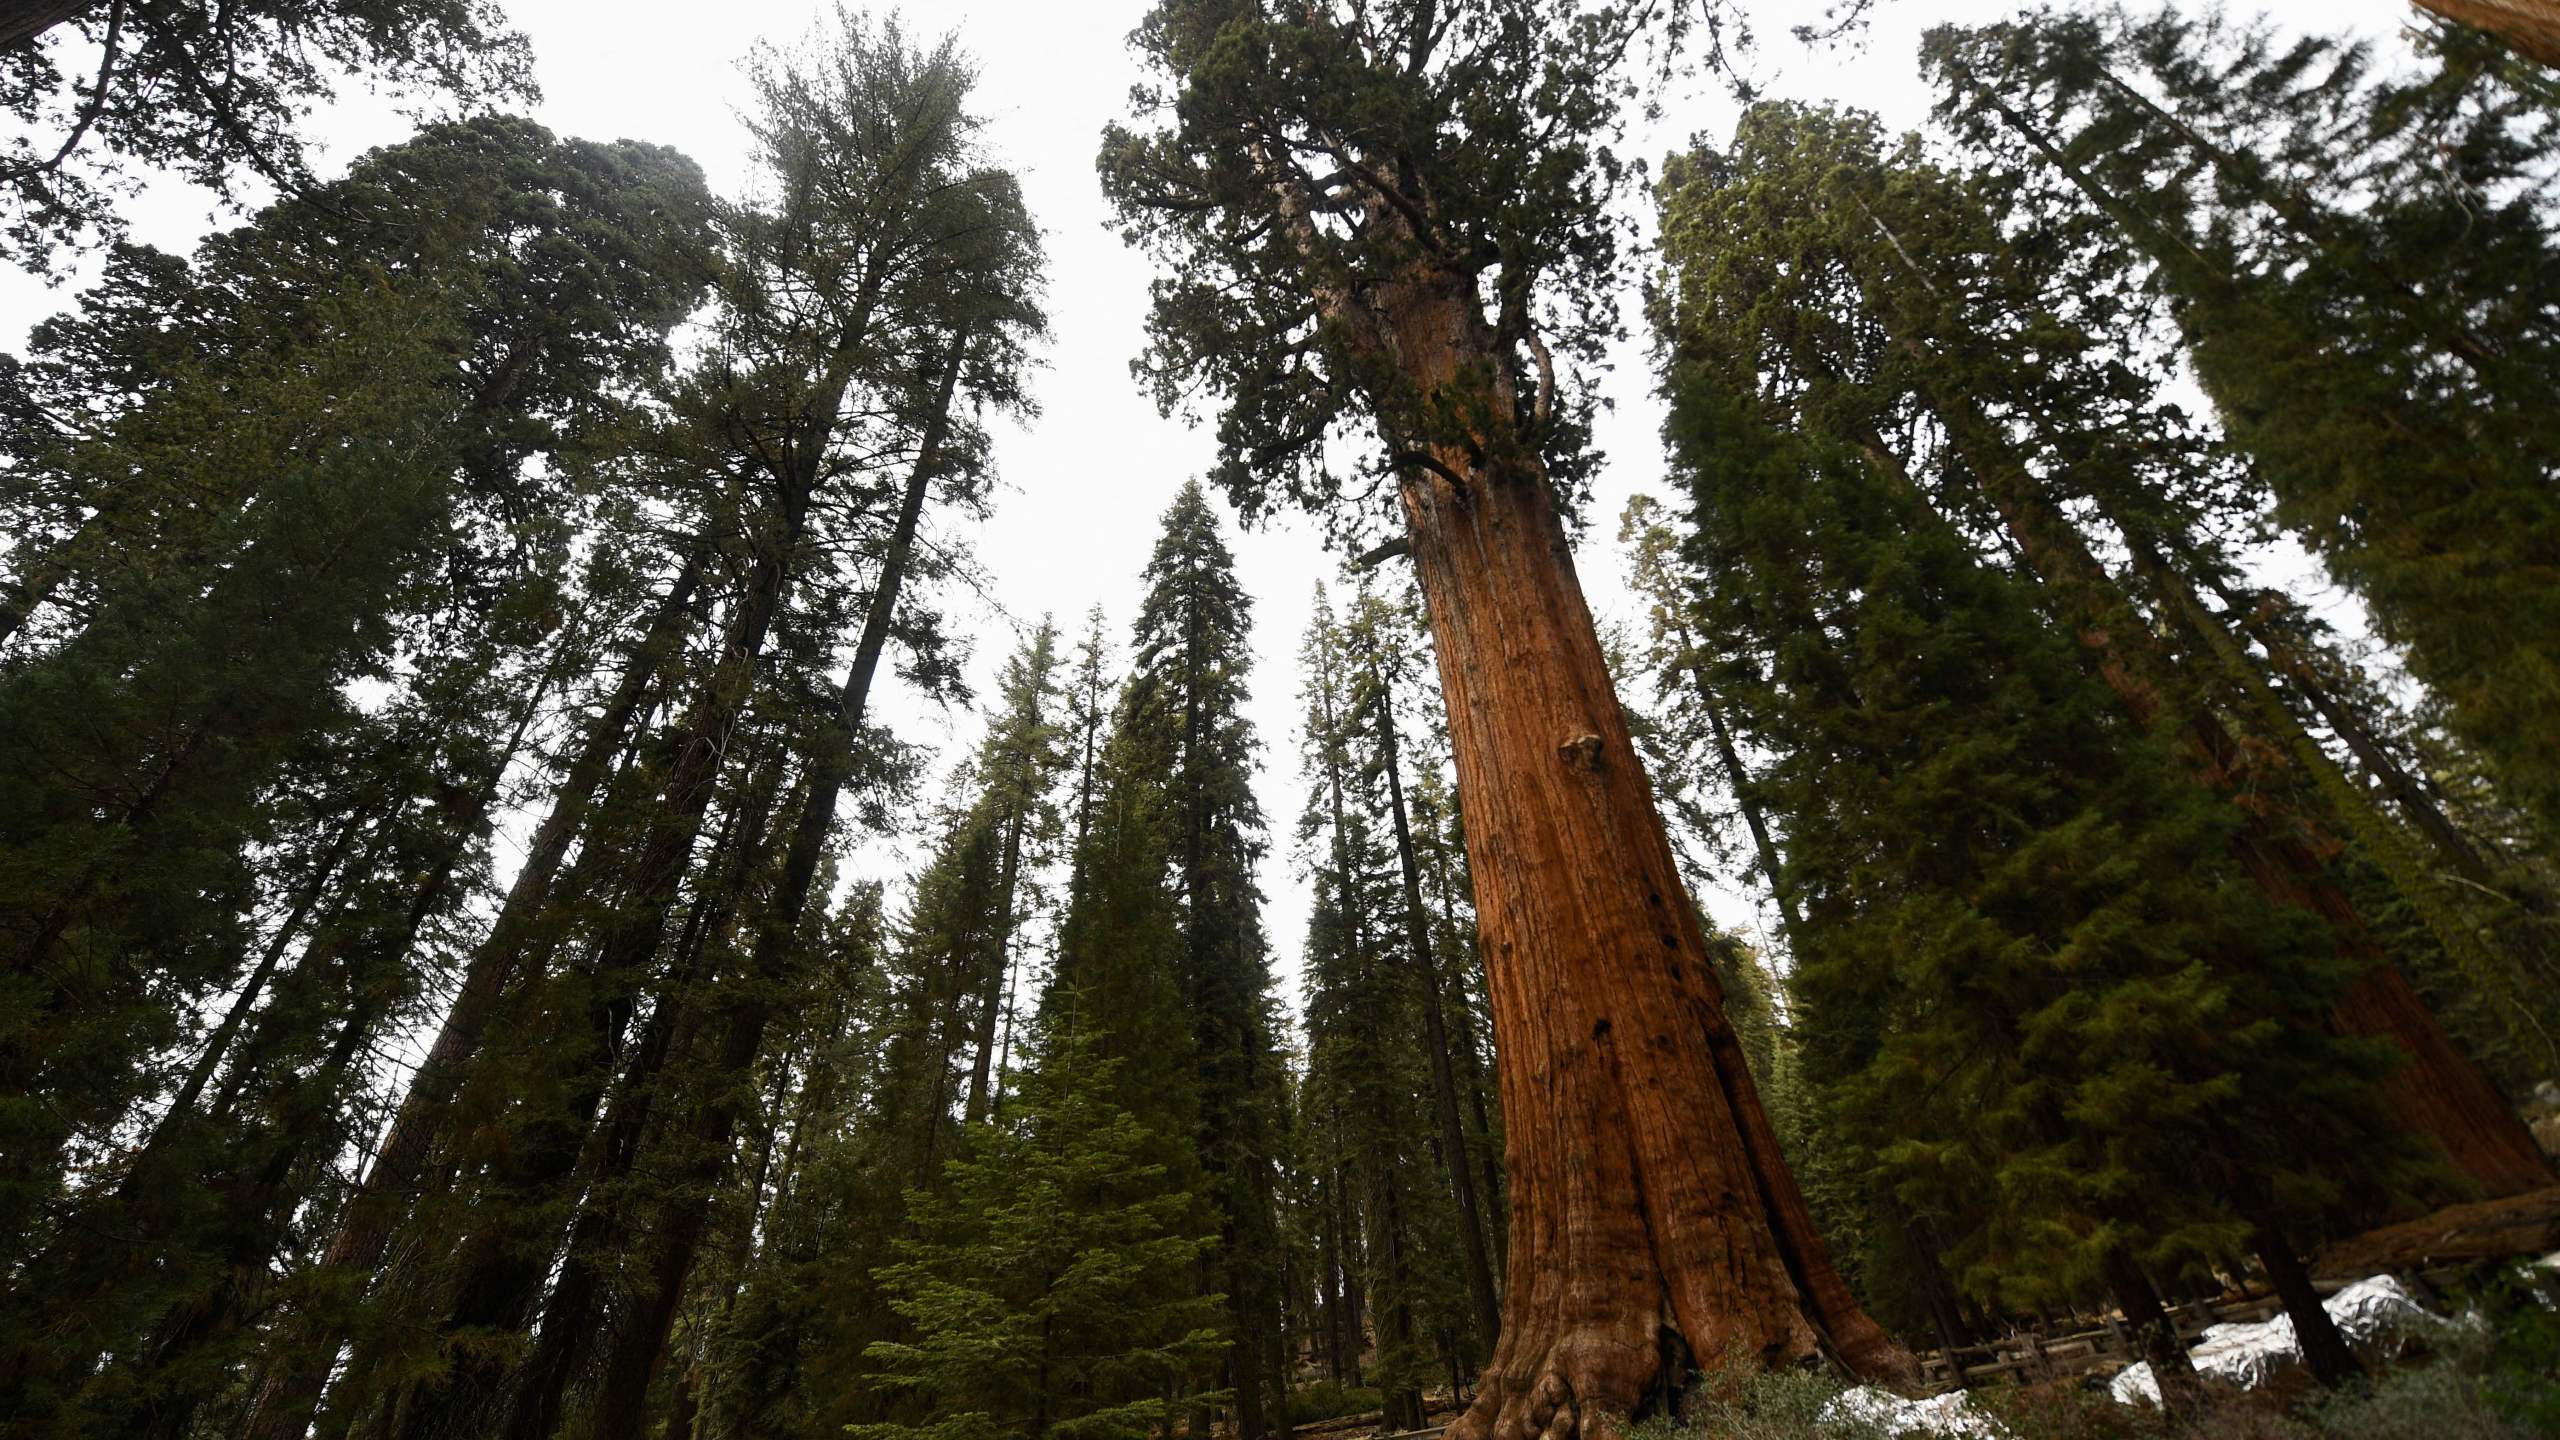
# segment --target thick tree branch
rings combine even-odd
[[[1399,536],[1353,558],[1349,563],[1352,569],[1362,571],[1371,570],[1394,559],[1408,557],[1410,553],[1410,541],[1408,537]]]
[[[1390,455],[1390,464],[1401,466],[1413,466],[1432,472],[1463,492],[1469,487],[1467,479],[1436,458],[1423,451],[1409,450]]]

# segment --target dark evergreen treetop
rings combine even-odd
[[[2010,24],[1933,30],[1923,53],[1942,90],[1940,114],[2003,185],[2050,211],[2076,211],[2144,260],[2147,284],[2166,301],[2198,378],[2282,523],[2365,601],[2380,635],[2401,646],[2454,732],[2498,772],[2510,799],[2550,828],[2560,818],[2560,743],[2538,719],[2554,703],[2560,564],[2560,412],[2549,403],[2549,376],[2560,361],[2560,308],[2552,302],[2560,176],[2548,159],[2559,120],[2544,80],[2476,34],[2455,29],[2421,33],[2422,67],[2382,71],[2361,48],[2319,38],[2277,44],[2260,28],[2109,10],[2083,17],[2036,11]]]
[[[92,235],[114,236],[123,228],[116,201],[140,181],[136,169],[166,171],[234,198],[245,175],[291,193],[312,185],[298,123],[352,74],[399,92],[439,93],[463,102],[534,98],[530,53],[492,0],[258,0],[210,5],[193,0],[24,0],[0,10],[0,109],[21,131],[0,164],[0,255],[42,273]],[[65,73],[61,42],[70,37],[97,47],[100,57],[89,74]]]
[[[1134,624],[1130,682],[1123,704],[1121,729],[1134,742],[1150,746],[1167,768],[1158,772],[1187,813],[1181,823],[1197,824],[1203,834],[1227,834],[1250,848],[1227,863],[1241,862],[1247,875],[1265,822],[1249,785],[1259,744],[1245,710],[1252,653],[1249,640],[1252,600],[1235,575],[1233,557],[1203,488],[1187,483],[1165,515],[1163,532],[1142,575],[1149,586]],[[1208,858],[1187,856],[1177,847],[1178,864]]]

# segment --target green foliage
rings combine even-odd
[[[258,0],[209,8],[183,0],[89,0],[82,4],[17,6],[0,31],[0,109],[17,127],[0,187],[0,235],[11,260],[41,274],[97,235],[116,236],[124,226],[117,202],[151,171],[169,172],[233,198],[245,179],[292,191],[311,185],[299,123],[350,77],[396,92],[468,103],[534,96],[528,49],[489,0]],[[83,52],[81,41],[99,47],[94,74],[68,74],[62,62]]]
[[[1266,842],[1251,777],[1259,742],[1244,712],[1251,610],[1206,494],[1195,481],[1177,495],[1144,573],[1147,589],[1133,629],[1130,666],[1105,758],[1092,826],[1074,865],[1082,887],[1064,925],[1051,1019],[1080,1010],[1106,1055],[1126,1063],[1127,1106],[1163,1135],[1187,1141],[1203,1199],[1220,1216],[1221,1247],[1205,1269],[1232,1311],[1232,1384],[1246,1432],[1257,1436],[1281,1396],[1279,1253],[1274,1168],[1286,1124],[1268,953],[1253,870]],[[1179,1184],[1193,1183],[1180,1162],[1168,1162]]]
[[[1418,1410],[1420,1391],[1435,1372],[1432,1338],[1474,1331],[1461,1279],[1460,1234],[1447,1173],[1431,1159],[1440,1132],[1433,1122],[1433,1084],[1423,1011],[1423,977],[1416,973],[1391,817],[1381,726],[1408,723],[1389,707],[1388,679],[1406,680],[1413,668],[1413,621],[1364,585],[1341,621],[1321,588],[1300,656],[1305,700],[1300,757],[1309,800],[1298,827],[1299,865],[1316,892],[1303,951],[1307,1064],[1296,1099],[1312,1146],[1304,1161],[1324,1170],[1311,1203],[1323,1207],[1315,1228],[1331,1242],[1323,1263],[1342,1265],[1375,1321],[1375,1356],[1366,1373],[1408,1421]]]
[[[1150,75],[1133,96],[1148,128],[1110,127],[1098,164],[1128,239],[1160,256],[1144,373],[1168,413],[1205,389],[1219,404],[1217,480],[1248,518],[1291,505],[1319,513],[1347,532],[1382,517],[1393,479],[1366,431],[1395,449],[1479,434],[1487,423],[1511,430],[1569,495],[1587,474],[1586,441],[1601,350],[1616,331],[1617,263],[1630,238],[1612,200],[1629,169],[1611,145],[1631,84],[1629,53],[1664,35],[1658,6],[1616,2],[1564,10],[1532,0],[1415,0],[1266,7],[1221,0],[1175,0],[1152,9],[1132,39]],[[1492,297],[1473,315],[1494,371],[1446,386],[1395,363],[1378,328],[1389,290],[1410,276],[1432,292]]]
[[[1382,1392],[1374,1386],[1348,1386],[1332,1381],[1322,1381],[1291,1390],[1285,1416],[1291,1426],[1303,1426],[1343,1417],[1375,1412],[1381,1409],[1383,1402]]]
[[[910,1323],[915,1338],[869,1346],[873,1384],[916,1395],[921,1415],[911,1422],[853,1426],[857,1440],[991,1440],[1003,1436],[1135,1440],[1172,1423],[1178,1390],[1198,1385],[1227,1344],[1219,1337],[1223,1296],[1198,1294],[1189,1281],[1213,1242],[1195,1229],[1191,1196],[1171,1187],[1142,1121],[1114,1101],[1116,1062],[1103,1058],[1091,1038],[1069,1030],[1048,1037],[1005,1123],[973,1130],[943,1176],[943,1193],[910,1192],[907,1234],[893,1242],[897,1260],[878,1273],[890,1306]]]
[[[2038,384],[2026,437],[2101,425],[2060,364],[2002,370],[2005,352],[1907,317],[2001,283],[2002,255],[1963,248],[1961,198],[1905,148],[1890,166],[1862,118],[1765,106],[1747,116],[1729,153],[1695,155],[1669,169],[1663,195],[1670,274],[1658,305],[1675,461],[1693,496],[1694,634],[1716,639],[1708,669],[1744,731],[1776,756],[1758,782],[1785,834],[1783,883],[1802,907],[1793,1010],[1825,1142],[1882,1183],[1866,1233],[1871,1284],[1915,1224],[1941,1234],[1970,1289],[2005,1306],[2052,1304],[2112,1289],[2127,1262],[2169,1275],[2235,1259],[2272,1204],[2304,1227],[2328,1222],[2407,1181],[2371,1087],[2389,1052],[2326,1032],[2327,1003],[2355,973],[2306,915],[2261,895],[2231,859],[2245,816],[2189,774],[2180,731],[2130,716],[2052,612],[2072,615],[2074,572],[2046,566],[2064,544],[2048,530],[2016,527],[2038,576],[1986,557],[1961,524],[1976,508],[2014,514],[1978,397]],[[1908,289],[1909,266],[1946,282]]]
[[[30,411],[11,436],[11,484],[0,504],[19,526],[4,621],[13,643],[0,675],[0,734],[51,779],[13,788],[0,810],[0,916],[13,1021],[0,1036],[11,1176],[0,1224],[16,1241],[107,1191],[75,1196],[64,1180],[117,1152],[112,1133],[163,1084],[195,1012],[251,971],[263,856],[308,849],[336,817],[305,813],[274,789],[288,773],[361,794],[377,822],[412,804],[451,836],[403,851],[378,836],[356,852],[406,878],[410,893],[380,899],[388,949],[369,958],[395,990],[322,1005],[365,1034],[407,1003],[427,974],[404,950],[466,896],[480,814],[462,798],[491,784],[464,736],[504,730],[512,705],[482,681],[549,686],[533,656],[559,628],[566,536],[579,505],[567,452],[665,359],[664,335],[700,289],[708,203],[691,164],[656,148],[563,142],[523,120],[446,124],[363,158],[346,179],[272,207],[246,228],[206,240],[194,261],[122,251],[77,312],[39,326],[17,380]],[[406,718],[378,728],[350,692],[370,686]],[[282,1222],[263,1214],[216,1249]],[[321,899],[353,895],[323,870]]]
[[[2260,25],[2109,10],[2090,17],[2034,12],[2016,23],[1931,34],[1927,62],[1943,87],[1940,114],[2012,185],[2064,187],[2056,202],[2104,218],[2151,265],[2146,284],[2170,301],[2197,375],[2284,524],[2360,595],[2462,739],[2496,768],[2511,798],[2551,830],[2560,824],[2560,747],[2536,721],[2560,696],[2560,508],[2553,500],[2560,434],[2545,392],[2560,349],[2550,306],[2556,178],[2547,165],[2560,115],[2487,38],[2452,26],[2425,32],[2426,69],[2377,76],[2369,49],[2316,37],[2281,42]]]
[[[1630,1440],[1796,1440],[1891,1440],[1879,1427],[1843,1416],[1825,1422],[1822,1414],[1848,1387],[1835,1376],[1802,1369],[1771,1371],[1738,1357],[1705,1370],[1694,1376],[1677,1416],[1654,1415],[1629,1427]]]

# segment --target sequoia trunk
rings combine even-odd
[[[1741,1353],[1771,1367],[1829,1354],[1860,1376],[1909,1377],[1912,1361],[1856,1303],[1832,1266],[1757,1096],[1608,673],[1542,465],[1502,425],[1498,432],[1401,456],[1410,548],[1428,604],[1459,781],[1498,1052],[1513,1217],[1502,1333],[1474,1406],[1451,1432],[1462,1440],[1579,1434],[1675,1397],[1695,1358]],[[1507,385],[1478,389],[1501,358],[1463,277],[1428,274],[1377,294],[1379,337],[1408,381],[1430,399],[1479,401],[1497,417],[1518,412]]]
[[[2487,32],[2520,54],[2545,66],[2560,70],[2560,4],[2550,0],[2418,0],[2419,5],[2448,20]]]

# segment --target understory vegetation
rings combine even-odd
[[[288,1440],[1204,1440],[1452,1426],[1451,1440],[1863,1436],[1852,1387],[1914,1394],[2018,1334],[2107,1333],[2100,1377],[1980,1384],[1969,1411],[2005,1436],[2498,1439],[2560,1433],[2560,1289],[2440,1235],[2375,1266],[2435,1277],[2449,1318],[2400,1351],[2352,1345],[2322,1305],[2384,1228],[2496,1203],[2517,1248],[2560,1231],[2560,108],[2560,6],[2445,0],[2371,40],[2200,5],[2047,5],[1926,34],[1908,129],[1845,101],[1741,94],[1742,11],[1659,0],[1164,0],[1130,11],[1129,96],[1091,157],[1113,233],[1155,269],[1096,346],[1086,276],[989,118],[1041,103],[988,84],[967,35],[837,5],[742,67],[745,178],[720,185],[666,139],[583,140],[532,119],[531,48],[487,0],[51,0],[0,6],[0,258],[65,288],[0,363],[0,1437]],[[1045,386],[1125,362],[1200,475],[1042,446]],[[2246,1290],[2291,1321],[2300,1363],[2253,1392],[2198,1375],[2176,1312]],[[1044,573],[1002,573],[972,547],[1031,488],[1096,516]],[[432,105],[405,136],[321,173],[313,112],[368,86]],[[1292,516],[1336,551],[1277,628],[1236,535]],[[1594,436],[1644,386],[1661,402],[1659,493],[1630,495]],[[182,179],[225,207],[184,253],[136,240],[137,185]],[[2158,1406],[2108,1400],[2103,1371],[2147,1362]],[[1638,165],[1639,125],[1713,118]]]

